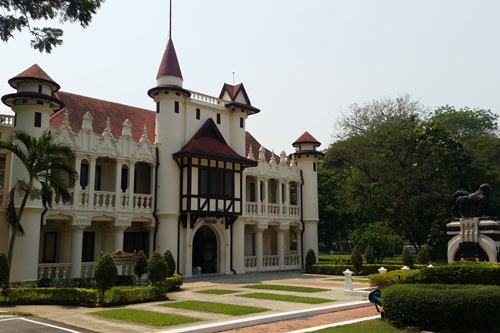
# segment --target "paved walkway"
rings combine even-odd
[[[277,314],[282,312],[307,309],[318,307],[318,305],[238,297],[234,294],[224,295],[216,295],[196,293],[196,291],[207,289],[223,289],[238,290],[240,295],[244,292],[266,292],[280,294],[325,298],[337,301],[329,303],[323,305],[347,303],[357,301],[366,300],[367,297],[343,295],[343,283],[328,280],[333,276],[303,274],[297,271],[290,272],[278,272],[250,273],[242,275],[229,275],[207,276],[185,279],[182,289],[168,294],[170,301],[191,300],[209,301],[213,302],[253,306],[269,309],[267,312],[242,316],[235,316],[157,306],[167,301],[136,304],[118,307],[92,308],[65,306],[42,306],[38,305],[14,306],[10,307],[0,306],[0,311],[20,311],[32,313],[36,316],[73,326],[99,332],[122,333],[138,333],[163,331],[174,327],[156,327],[93,316],[89,312],[115,308],[129,308],[184,315],[204,320],[202,322],[180,325],[174,328],[183,328],[197,325],[201,323],[208,324],[217,322],[247,318],[264,314]],[[259,284],[257,283],[294,285],[301,286],[320,286],[329,290],[323,292],[313,293],[302,293],[285,291],[265,290],[258,290],[243,288],[246,284]]]

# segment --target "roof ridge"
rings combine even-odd
[[[111,101],[93,97],[91,97],[84,95],[72,93],[65,91],[61,91],[61,90],[55,93],[56,95],[60,93],[76,96],[82,97],[93,100],[97,101],[104,102],[117,105],[122,106],[133,108],[145,111],[156,112],[153,110],[147,109],[139,107]]]

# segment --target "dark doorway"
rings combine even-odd
[[[136,251],[137,252],[142,250],[149,258],[149,232],[124,232],[124,252],[129,253]]]
[[[201,274],[212,273],[217,273],[217,241],[216,236],[214,232],[211,228],[207,226],[202,226],[196,233],[193,242],[193,254],[192,263],[193,267],[197,266],[201,267]]]
[[[462,259],[466,261],[476,261],[477,258],[480,261],[488,261],[489,259],[487,255],[484,250],[480,247],[479,243],[471,242],[463,242],[459,244],[459,248],[455,254],[454,261],[461,261]]]

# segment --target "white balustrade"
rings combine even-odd
[[[266,255],[268,256],[263,256],[263,267],[278,267],[279,265],[279,256],[277,255]]]
[[[271,203],[272,204],[268,204],[268,214],[272,216],[279,216],[280,214],[280,206],[279,204],[275,204]]]
[[[129,195],[127,194],[123,194],[123,192],[120,196],[119,208],[128,208],[129,206]]]
[[[245,256],[244,260],[245,270],[247,271],[256,270],[257,268],[257,256]]]
[[[14,124],[15,116],[9,115],[0,115],[0,126],[14,127]]]
[[[247,202],[246,205],[246,213],[247,215],[256,216],[258,215],[258,204],[255,202]]]
[[[222,100],[219,99],[211,96],[196,92],[191,91],[191,97],[189,97],[193,100],[195,100],[210,104],[219,105],[224,105]]]
[[[285,267],[286,266],[295,266],[300,265],[300,257],[297,253],[296,255],[285,255],[284,260]]]
[[[55,209],[60,209],[66,207],[71,207],[73,202],[74,197],[72,196],[74,195],[73,190],[69,190],[70,198],[70,199],[68,202],[64,203],[60,195],[57,195],[54,191],[52,194],[52,208]]]
[[[94,194],[94,207],[96,208],[103,209],[107,209],[114,208],[115,206],[116,193],[114,192],[96,191]]]
[[[88,207],[89,203],[89,191],[87,190],[81,190],[79,194],[79,198],[77,204],[80,207]]]
[[[98,263],[94,262],[85,262],[81,264],[81,276],[84,277],[93,277],[94,275],[94,266]]]
[[[44,278],[57,279],[65,279],[70,277],[71,268],[72,264],[70,263],[46,263],[38,265],[38,278],[40,279]]]
[[[296,217],[300,216],[300,207],[297,205],[290,205],[289,208],[289,215],[292,216],[298,216]]]
[[[152,210],[152,206],[153,196],[149,194],[134,194],[133,201],[133,207],[134,211],[144,212],[145,211],[150,211]]]

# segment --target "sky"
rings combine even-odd
[[[353,103],[363,104],[373,100],[407,93],[430,109],[447,104],[459,107],[484,108],[500,114],[500,1],[492,0],[421,0],[417,1],[401,0],[251,0],[173,0],[173,38],[184,79],[184,88],[218,97],[224,81],[232,84],[234,71],[236,83],[243,82],[253,106],[262,110],[248,119],[247,128],[263,145],[277,153],[283,150],[291,153],[291,145],[304,131],[308,131],[326,147],[336,139],[335,125],[342,113],[347,113]],[[42,54],[30,47],[30,34],[17,32],[8,43],[0,43],[0,96],[13,91],[6,81],[35,63],[39,64],[65,91],[153,110],[155,105],[145,92],[156,85],[155,78],[168,37],[168,0],[107,0],[94,17],[89,27],[84,29],[78,24],[64,23],[64,44],[54,49],[51,54]],[[37,22],[34,26],[59,26],[59,22]],[[11,110],[0,104],[0,113],[7,113]]]

